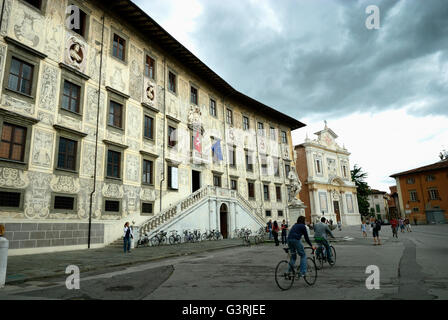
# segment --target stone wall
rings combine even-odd
[[[48,247],[68,246],[79,245],[87,245],[88,241],[88,223],[5,223],[5,238],[9,240],[9,249],[22,249]],[[102,244],[104,241],[104,225],[99,223],[93,223],[91,226],[91,244]]]

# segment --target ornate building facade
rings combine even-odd
[[[295,146],[295,151],[297,155],[296,162],[296,166],[300,181],[302,181],[302,187],[299,197],[307,207],[305,211],[308,222],[314,222],[324,215],[327,219],[331,219],[335,222],[340,221],[344,225],[355,225],[361,223],[361,218],[358,207],[355,183],[351,179],[349,153],[344,147],[339,146],[335,140],[338,136],[325,124],[325,128],[315,134],[318,138],[312,141],[307,137],[304,143]]]
[[[247,215],[254,215],[260,225],[266,220],[288,218],[288,173],[294,166],[291,130],[303,127],[302,123],[236,91],[164,30],[145,13],[130,1],[26,0],[4,0],[0,33],[0,130],[1,134],[0,159],[0,223],[5,223],[11,249],[21,253],[84,248],[87,241],[87,227],[90,216],[93,224],[90,240],[99,247],[119,238],[124,221],[131,221],[147,230],[153,230],[181,215],[187,208],[192,209],[199,195],[207,195],[210,209],[202,215],[204,229],[224,229],[229,237],[233,228],[245,226],[238,222],[237,203]],[[233,205],[222,206],[225,197],[234,199]]]

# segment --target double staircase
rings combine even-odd
[[[242,196],[235,190],[231,190],[212,186],[205,186],[185,198],[170,206],[156,215],[148,219],[139,225],[139,233],[141,234],[146,233],[150,235],[183,213],[192,208],[192,207],[212,198],[217,199],[232,199],[236,201],[249,212],[257,221],[262,227],[266,223],[262,217],[262,209],[256,209]],[[134,236],[138,239],[138,234]]]

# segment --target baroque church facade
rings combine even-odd
[[[149,233],[165,228],[181,231],[185,229],[221,230],[225,237],[232,237],[235,228],[250,227],[255,231],[269,219],[278,220],[287,219],[290,181],[287,174],[296,168],[290,131],[303,127],[302,123],[235,90],[130,1],[26,0],[4,0],[0,33],[0,133],[0,223],[6,224],[6,236],[10,241],[10,252],[17,254],[85,248],[87,243],[97,246],[104,246],[119,238],[125,221]]]
[[[296,166],[302,186],[299,196],[306,206],[305,212],[306,218],[309,223],[317,222],[323,216],[331,220],[335,223],[339,221],[344,225],[356,225],[361,223],[361,218],[358,207],[356,185],[351,179],[350,164],[349,158],[350,154],[346,148],[340,146],[335,140],[339,137],[327,125],[325,121],[325,126],[323,130],[315,133],[317,138],[312,140],[307,137],[304,143],[295,146],[296,158]]]

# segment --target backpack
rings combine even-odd
[[[379,232],[381,229],[381,224],[382,223],[378,222],[376,224],[376,228]]]

